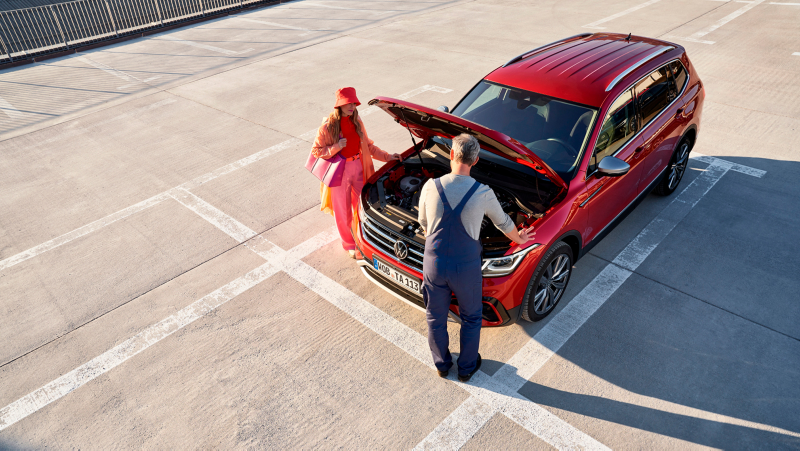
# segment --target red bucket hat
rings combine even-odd
[[[356,92],[354,88],[350,87],[345,87],[337,90],[336,95],[336,102],[335,107],[339,107],[351,103],[355,103],[357,107],[361,104],[356,96]]]

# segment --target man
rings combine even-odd
[[[461,134],[453,139],[450,153],[451,173],[440,178],[428,180],[421,191],[419,209],[419,222],[427,235],[423,264],[423,280],[422,289],[428,325],[428,340],[439,376],[446,377],[453,364],[448,345],[447,321],[452,291],[457,297],[461,322],[460,353],[458,360],[458,379],[466,383],[481,366],[481,358],[478,352],[482,319],[482,289],[480,227],[485,214],[501,232],[517,244],[524,244],[533,238],[533,226],[518,233],[512,220],[503,210],[491,188],[476,181],[469,175],[472,167],[477,163],[480,147],[476,138],[467,134]]]

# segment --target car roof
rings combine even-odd
[[[586,33],[552,43],[527,52],[515,58],[486,76],[489,81],[589,106],[600,107],[609,95],[616,97],[617,91],[625,88],[623,81],[661,63],[665,60],[680,57],[684,51],[680,45],[660,40],[614,33]]]

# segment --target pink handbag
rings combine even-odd
[[[309,171],[323,183],[330,188],[341,186],[344,171],[345,159],[337,153],[332,157],[328,159],[318,158],[314,157],[313,152],[309,156],[308,160],[305,166]]]

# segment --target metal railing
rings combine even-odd
[[[124,36],[184,21],[239,8],[258,3],[275,3],[269,0],[78,0],[53,5],[0,12],[0,64],[65,50],[95,42]]]

